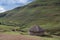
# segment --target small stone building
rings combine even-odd
[[[36,25],[34,26],[31,28],[30,27],[29,34],[31,35],[40,36],[44,35],[45,30],[40,27],[41,26]]]

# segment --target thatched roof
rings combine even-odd
[[[31,27],[29,31],[32,32],[44,32],[44,28],[43,30],[40,26],[36,25],[32,27],[32,29]]]

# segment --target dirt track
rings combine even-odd
[[[11,35],[5,34],[0,34],[0,40],[40,40],[40,38],[36,38],[28,36],[18,35],[13,35],[9,34]]]

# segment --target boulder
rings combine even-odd
[[[40,36],[44,35],[45,30],[39,26],[37,25],[35,25],[29,29],[29,34],[32,35]]]

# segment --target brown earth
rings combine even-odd
[[[6,34],[0,34],[0,40],[43,40],[41,38],[29,36],[23,35],[18,35]]]

